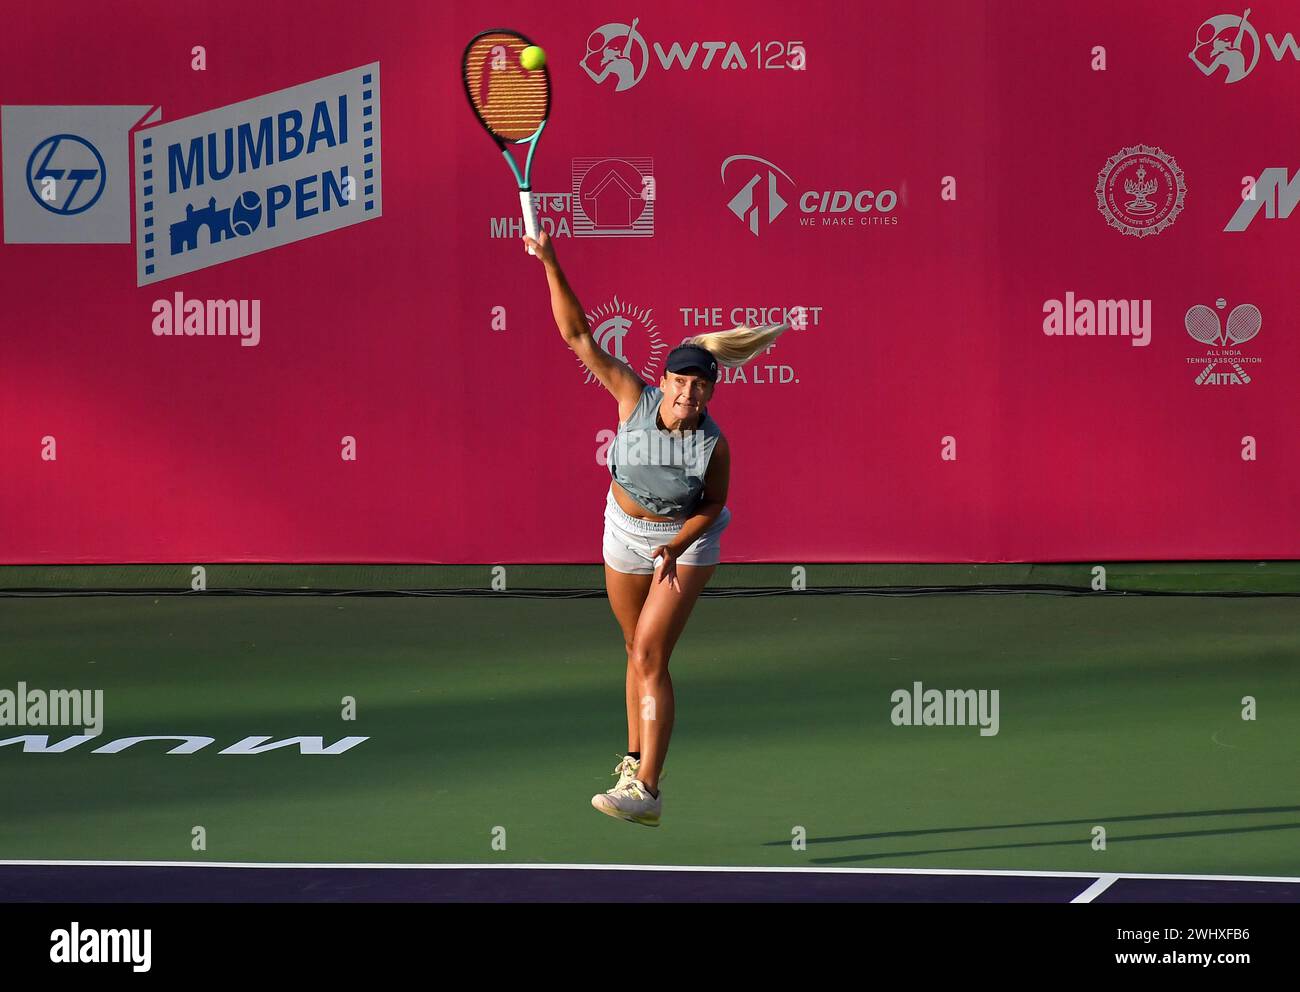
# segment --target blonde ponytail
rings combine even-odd
[[[684,339],[682,344],[693,344],[704,348],[713,354],[720,366],[736,368],[742,366],[769,347],[780,335],[790,328],[789,322],[765,328],[753,328],[745,324],[730,330],[705,333]]]

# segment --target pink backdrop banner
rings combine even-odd
[[[1220,3],[957,0],[877,5],[816,2],[601,4],[257,3],[108,5],[74,0],[53,17],[33,6],[8,14],[0,60],[6,240],[0,251],[0,562],[598,562],[615,401],[585,374],[553,325],[543,267],[523,250],[517,189],[498,151],[471,114],[460,80],[461,49],[482,28],[515,27],[547,49],[555,98],[532,172],[543,224],[602,344],[657,382],[666,350],[688,335],[803,312],[808,320],[716,393],[710,409],[734,449],[724,561],[982,561],[1300,557],[1295,263],[1300,215],[1288,215],[1297,175],[1300,6],[1260,5],[1246,23]],[[275,164],[194,189],[169,190],[167,136],[230,119],[285,142],[277,114],[305,115]],[[237,300],[258,316],[257,336],[156,334],[156,311],[184,300]],[[65,206],[75,169],[104,195],[79,215],[37,204],[43,176],[59,170]],[[188,254],[178,274],[143,276],[150,251]],[[161,108],[150,122],[62,112],[85,108]],[[322,212],[343,170],[363,188]],[[1115,334],[1047,334],[1087,327],[1095,304]],[[55,243],[73,229],[93,243]]]

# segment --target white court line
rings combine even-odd
[[[1073,899],[1070,903],[1091,903],[1094,899],[1117,881],[1121,876],[1113,874],[1108,874],[1100,877],[1091,885]]]
[[[327,870],[332,869],[457,870],[467,869],[633,871],[792,873],[990,876],[1099,879],[1097,872],[898,868],[736,866],[629,864],[559,863],[274,863],[248,862],[45,860],[0,860],[0,866],[154,867],[204,868],[299,869]],[[1144,873],[1114,873],[1102,877],[1114,880],[1131,879],[1255,882],[1300,884],[1300,877],[1234,875]]]

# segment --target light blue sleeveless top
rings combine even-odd
[[[632,414],[620,425],[608,458],[611,476],[641,506],[652,514],[667,517],[685,517],[691,515],[702,494],[707,466],[722,432],[704,408],[698,430],[674,434],[659,428],[657,414],[664,392],[658,387],[646,385]]]

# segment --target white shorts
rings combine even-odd
[[[671,542],[680,531],[684,521],[651,522],[630,516],[619,507],[611,490],[608,494],[604,520],[603,555],[605,563],[618,572],[649,575],[654,573],[653,548]],[[688,566],[706,566],[718,564],[721,556],[720,537],[732,518],[730,512],[725,506],[716,521],[676,559],[678,564]]]

